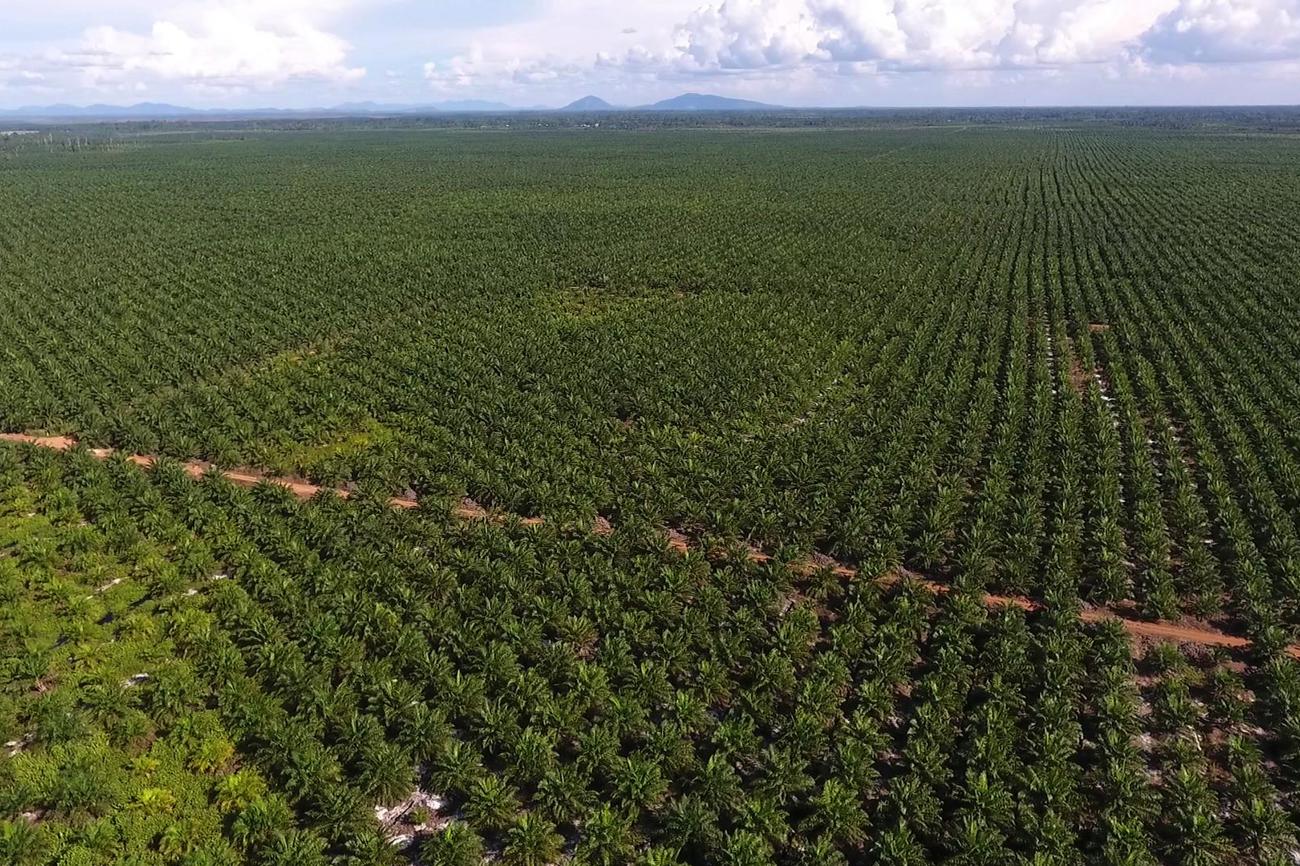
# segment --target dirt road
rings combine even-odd
[[[1133,637],[1212,647],[1243,649],[1250,647],[1249,639],[1227,633],[1208,625],[1186,625],[1135,619],[1102,608],[1086,608],[1080,612],[1080,620],[1091,623],[1117,620]],[[346,499],[350,496],[349,490],[323,487],[300,481],[281,478],[248,469],[219,471],[220,475],[236,485],[250,487],[265,483],[282,487],[301,499],[311,499],[323,493]],[[0,433],[0,442],[31,445],[58,451],[68,451],[76,448],[78,443],[69,437]],[[827,567],[835,574],[846,579],[859,578],[858,570],[818,555],[791,565],[794,570],[808,574]],[[452,516],[461,520],[508,520],[508,516],[490,512],[468,498],[452,508]],[[1038,610],[1042,605],[1028,597],[985,594],[983,601],[989,607],[1014,606],[1026,611]],[[689,539],[679,531],[669,528],[665,536],[669,548],[684,554],[695,549]],[[215,470],[213,465],[200,461],[188,461],[183,464],[186,473],[197,480]],[[389,500],[390,506],[402,509],[417,509],[420,503],[413,498],[394,497]],[[158,458],[149,455],[127,455],[127,460],[143,468],[153,467]],[[752,546],[746,549],[745,557],[754,562],[767,562],[771,556]],[[613,530],[607,520],[598,518],[591,530],[599,534],[607,534]],[[948,585],[921,580],[926,587],[938,594],[950,592]],[[90,449],[90,453],[98,459],[106,459],[116,453],[113,449]],[[544,517],[524,517],[519,520],[525,526],[538,526],[544,523]],[[1300,659],[1300,645],[1288,647],[1288,655]],[[896,575],[876,579],[889,581],[901,579]]]

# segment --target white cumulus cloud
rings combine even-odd
[[[1113,60],[1171,9],[1176,0],[965,0],[956,3],[933,0],[728,0],[698,10],[677,28],[680,59],[701,69],[745,69],[823,63],[846,63],[873,70],[970,70],[1044,66]]]
[[[442,63],[430,61],[423,65],[424,78],[431,88],[441,93],[454,93],[487,85],[497,89],[510,84],[523,85],[555,84],[568,80],[581,79],[588,70],[582,64],[554,55],[529,58],[488,56],[480,44],[475,43],[468,51]]]
[[[191,0],[171,5],[145,16],[153,22],[144,28],[95,23],[85,28],[75,42],[50,48],[23,60],[24,66],[50,75],[73,76],[80,83],[107,89],[139,89],[151,82],[174,83],[211,89],[268,90],[296,78],[338,82],[355,80],[365,75],[364,69],[349,62],[350,44],[327,26],[331,18],[357,0],[323,0],[314,3],[303,0]]]
[[[157,21],[148,33],[138,34],[106,26],[88,29],[81,50],[68,56],[80,60],[89,73],[111,78],[136,72],[146,72],[162,78],[247,87],[270,87],[296,76],[343,80],[364,76],[364,69],[347,65],[347,43],[338,37],[308,25],[284,28],[265,26],[225,10],[213,10],[196,26],[188,27],[169,21]]]
[[[1142,39],[1143,54],[1154,61],[1166,63],[1243,62],[1300,58],[1300,0],[1179,0],[1176,7],[1163,16]]]
[[[713,73],[735,77],[784,70],[817,68],[855,75],[916,71],[963,73],[979,71],[1048,70],[1091,64],[1118,64],[1132,70],[1155,64],[1194,64],[1217,61],[1245,62],[1285,60],[1300,56],[1300,0],[724,0],[705,4],[677,21],[669,45],[649,48],[639,43],[616,51],[599,50],[594,67],[672,78]]]

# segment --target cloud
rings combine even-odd
[[[460,90],[505,95],[531,87],[531,93],[551,88],[606,85],[617,88],[632,71],[606,66],[601,59],[622,58],[629,52],[652,52],[656,69],[671,60],[674,25],[699,4],[700,0],[658,0],[654,3],[634,4],[611,3],[606,0],[534,0],[528,12],[508,21],[468,32],[460,45],[450,43],[446,58],[436,58],[423,65],[426,83],[436,91]]]
[[[1169,64],[1272,61],[1300,59],[1300,0],[1180,0],[1175,8],[1164,15],[1141,39],[1142,55],[1150,61]]]
[[[527,85],[553,84],[582,78],[588,70],[581,64],[552,55],[525,60],[518,58],[491,58],[486,55],[482,46],[475,43],[466,54],[458,55],[443,63],[427,62],[423,67],[424,77],[433,90],[445,93],[474,89],[486,83],[496,89],[508,84]]]
[[[190,0],[148,17],[153,23],[135,28],[101,24],[89,25],[74,42],[53,46],[11,61],[22,68],[27,80],[47,79],[66,88],[138,91],[154,84],[172,84],[204,90],[270,90],[291,80],[354,81],[365,75],[365,69],[349,63],[350,45],[327,27],[330,19],[359,0],[324,0],[312,3],[301,0]]]
[[[671,38],[657,44],[639,41],[613,50],[603,47],[592,58],[495,52],[496,61],[474,63],[474,73],[459,82],[466,85],[500,81],[508,68],[563,68],[565,77],[597,77],[615,72],[666,80],[715,75],[734,81],[780,72],[819,70],[826,75],[865,76],[913,72],[956,73],[1036,71],[1044,73],[1087,64],[1112,64],[1132,72],[1157,65],[1288,60],[1300,56],[1300,0],[723,0],[698,7],[670,25]],[[554,80],[554,75],[512,76],[515,82]],[[625,36],[651,32],[643,27],[621,29]]]
[[[360,78],[365,70],[347,64],[348,44],[342,38],[317,26],[309,10],[296,3],[248,4],[239,2],[210,5],[186,20],[157,20],[148,33],[136,33],[109,26],[92,27],[85,33],[80,55],[100,59],[84,65],[91,74],[109,79],[140,72],[163,78],[234,87],[269,88],[292,78],[318,78],[338,81]]]
[[[227,103],[244,93],[274,92],[307,102],[324,93],[371,91],[365,95],[391,97],[401,81],[443,93],[527,101],[562,100],[598,89],[616,101],[636,102],[682,84],[771,99],[798,94],[805,101],[845,103],[882,92],[944,96],[944,88],[1017,87],[1052,97],[1053,81],[1190,80],[1200,67],[1219,66],[1215,80],[1267,77],[1272,93],[1281,92],[1271,69],[1300,59],[1300,0],[661,0],[637,5],[602,0],[516,0],[472,16],[433,8],[417,28],[400,15],[406,0],[55,0],[24,11],[0,10],[0,88],[98,99],[115,91],[182,97],[191,93]],[[367,79],[363,59],[382,71]],[[1109,88],[1123,100],[1135,93]]]
[[[1154,25],[1175,0],[1084,0],[1078,3],[1055,0],[974,0],[943,2],[926,0],[728,0],[699,10],[677,28],[677,42],[681,60],[702,69],[730,70],[813,64],[851,64],[855,71],[962,70],[1014,69],[1111,60],[1120,57],[1128,44]]]

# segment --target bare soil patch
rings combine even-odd
[[[1081,396],[1085,395],[1089,385],[1095,378],[1094,374],[1084,369],[1076,354],[1071,354],[1068,379],[1071,389],[1077,394]]]

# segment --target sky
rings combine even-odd
[[[793,106],[878,106],[1256,104],[1300,104],[1300,0],[642,0],[57,0],[0,0],[0,107],[52,104],[166,102],[203,107],[314,107],[361,101],[412,104],[483,98],[519,106],[557,106],[590,93],[624,106],[641,104],[688,91],[716,93]]]

